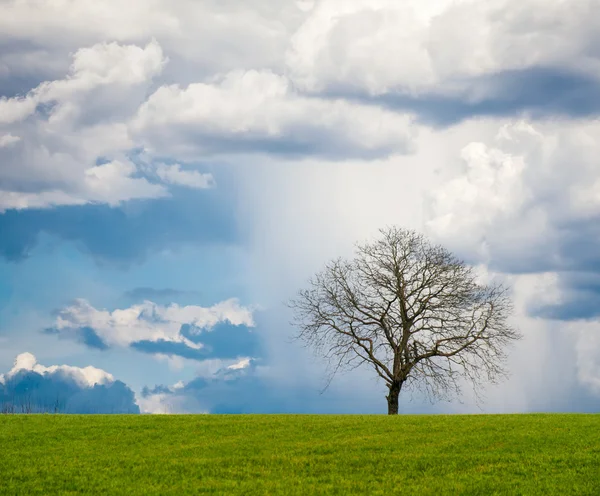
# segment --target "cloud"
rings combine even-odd
[[[37,102],[35,98],[14,97],[9,99],[5,98],[0,98],[0,124],[10,124],[24,119],[33,113],[35,110]]]
[[[22,370],[34,372],[41,375],[61,373],[68,376],[81,387],[92,387],[97,384],[100,385],[105,385],[114,381],[114,377],[110,374],[102,370],[90,366],[83,368],[73,367],[65,365],[46,367],[38,363],[36,357],[30,353],[23,353],[16,357],[13,368],[5,375],[2,375],[0,381],[4,383]]]
[[[184,324],[180,330],[181,334],[185,336],[192,341],[201,343],[204,354],[223,359],[231,359],[245,355],[249,355],[254,357],[259,356],[262,352],[262,345],[256,332],[252,332],[250,328],[255,327],[255,324],[251,325],[247,324],[239,324],[229,321],[225,321],[215,324],[210,330],[210,332],[198,334],[197,326],[189,324]]]
[[[66,206],[83,205],[87,203],[104,203],[115,207],[125,200],[167,197],[167,192],[163,186],[150,183],[145,179],[131,177],[137,172],[136,166],[130,162],[114,161],[89,168],[83,172],[85,173],[79,185],[83,190],[79,193],[68,193],[58,189],[33,193],[17,191],[3,191],[0,202],[0,213],[9,209],[16,209],[43,208],[57,206]]]
[[[471,142],[462,149],[460,165],[450,172],[431,193],[430,216],[426,225],[431,235],[473,263],[480,263],[497,272],[513,275],[517,282],[525,277],[538,277],[539,283],[520,296],[526,314],[544,323],[549,337],[553,328],[568,337],[566,346],[574,347],[575,373],[581,383],[597,393],[597,368],[592,356],[599,351],[595,336],[600,298],[600,195],[597,160],[599,128],[598,120],[585,121],[513,122],[504,124],[489,142]]]
[[[302,96],[296,92],[286,78],[268,71],[252,71],[233,71],[209,83],[195,83],[183,88],[178,85],[162,86],[143,103],[132,123],[132,128],[137,138],[151,153],[176,157],[183,159],[214,154],[261,153],[295,156],[314,155],[335,158],[352,157],[367,158],[409,152],[412,148],[412,129],[410,116],[341,100],[333,101]]]
[[[156,173],[161,180],[165,183],[198,189],[206,189],[214,186],[215,184],[212,174],[203,174],[197,171],[192,171],[182,170],[179,164],[172,165],[160,164],[156,168]]]
[[[90,110],[101,110],[98,106],[109,104],[113,106],[110,110],[118,110],[117,105],[123,104],[127,105],[128,92],[130,88],[147,83],[155,76],[160,73],[167,60],[163,55],[160,45],[154,40],[143,48],[133,45],[120,45],[116,43],[99,43],[89,47],[81,48],[73,54],[73,60],[66,78],[42,83],[30,91],[25,96],[9,98],[4,97],[0,99],[0,107],[2,118],[1,124],[9,124],[21,121],[34,114],[40,106],[48,105],[52,106],[49,124],[59,124],[68,120],[79,122],[89,119]],[[119,86],[125,94],[117,95],[101,91],[104,87]],[[91,97],[103,97],[102,101],[84,102]],[[106,117],[102,114],[96,117]]]
[[[531,301],[529,311],[531,315],[546,319],[566,321],[594,320],[600,318],[600,275],[597,270],[593,272],[583,271],[569,271],[556,273],[553,282],[557,292],[557,297],[550,301],[546,301],[543,299]],[[548,286],[545,291],[550,291]]]
[[[565,321],[566,315],[561,315],[561,321],[551,316],[541,316],[531,311],[540,308],[564,310],[561,305],[569,294],[564,285],[565,274],[550,272],[540,274],[512,275],[508,277],[513,288],[514,298],[518,305],[519,324],[525,335],[525,345],[513,359],[513,370],[522,370],[521,377],[513,379],[531,383],[527,392],[528,402],[537,406],[538,410],[553,411],[595,411],[597,407],[600,379],[600,371],[598,359],[600,355],[600,343],[597,338],[599,326],[598,317],[577,317],[571,313]],[[518,364],[527,363],[526,367]]]
[[[600,200],[595,156],[598,151],[597,138],[600,129],[598,121],[564,122],[539,122],[517,121],[503,125],[490,143],[474,142],[468,144],[461,150],[461,162],[431,194],[430,217],[427,225],[430,232],[469,259],[489,262],[496,269],[508,272],[527,272],[597,270],[599,260],[593,247],[599,243],[597,224],[600,213]]]
[[[210,370],[200,371],[193,380],[179,382],[173,385],[159,385],[142,389],[138,402],[143,412],[152,413],[209,413],[213,414],[262,413],[360,413],[365,414],[384,413],[385,407],[384,391],[380,384],[365,380],[364,374],[350,373],[334,382],[325,393],[320,395],[323,385],[311,370],[306,370],[301,378],[292,367],[286,370],[268,365],[264,361],[242,358],[235,361],[225,361],[210,364]],[[403,412],[412,413],[422,411],[435,412],[444,411],[440,408],[417,401],[411,404],[406,401],[401,406]]]
[[[132,294],[120,310],[91,308],[90,315],[65,317],[68,327],[51,331],[83,344],[108,360],[130,348],[188,367],[211,368],[196,380],[164,388],[146,398],[157,407],[173,401],[177,411],[365,411],[356,399],[359,395],[375,413],[384,410],[383,394],[369,382],[370,372],[339,378],[339,389],[319,397],[321,366],[287,341],[292,331],[280,306],[326,259],[351,253],[352,243],[371,237],[379,227],[392,224],[425,230],[466,259],[514,283],[520,314],[516,317],[529,336],[515,352],[513,381],[491,392],[489,411],[588,408],[596,390],[594,329],[597,318],[599,254],[598,112],[600,108],[597,0],[572,3],[555,0],[410,0],[226,1],[164,0],[120,2],[42,2],[26,0],[0,3],[0,112],[0,255],[11,262],[38,255],[48,248],[81,249],[107,269],[98,285],[111,284],[111,270],[136,266],[132,277],[148,287]],[[203,249],[233,245],[243,250],[233,293],[274,308],[271,320],[254,328],[223,322],[200,332],[182,315],[160,323],[143,313],[146,299],[163,313],[171,301],[194,303],[192,296],[151,289],[182,285],[178,265],[187,246],[201,259]],[[217,372],[253,357],[238,378]],[[228,295],[229,276],[211,290]],[[25,263],[7,267],[18,282]],[[114,312],[132,312],[134,316],[120,325]],[[161,269],[166,258],[177,275]],[[141,262],[153,256],[150,274]],[[462,408],[444,404],[440,412]]]
[[[221,190],[211,189],[203,191],[201,195],[192,190],[179,191],[172,197],[153,200],[134,201],[115,207],[104,205],[63,206],[45,210],[27,209],[18,211],[10,209],[0,216],[0,229],[4,234],[0,239],[0,254],[9,260],[16,261],[26,258],[38,244],[42,235],[48,235],[55,239],[71,242],[78,248],[102,262],[109,262],[113,265],[125,266],[144,260],[148,255],[189,246],[218,245],[222,246],[239,243],[238,224],[235,217],[235,210],[225,183]]]
[[[185,87],[175,84],[157,86],[156,78],[161,75],[168,60],[158,42],[153,39],[144,46],[103,42],[75,51],[66,77],[43,82],[23,95],[0,97],[0,131],[3,137],[0,154],[0,211],[75,206],[91,203],[115,206],[134,199],[153,199],[169,196],[169,185],[198,189],[211,188],[215,183],[213,175],[171,163],[173,159],[197,163],[201,158],[259,153],[287,157],[314,155],[339,159],[346,157],[368,158],[412,152],[415,129],[410,116],[340,99],[334,100],[303,96],[295,90],[286,77],[267,70],[239,70],[205,78],[206,82],[193,82]]]
[[[75,51],[67,78],[42,83],[25,95],[11,98],[0,98],[0,128],[9,126],[12,146],[0,147],[0,212],[10,209],[41,208],[59,205],[79,205],[92,202],[116,205],[124,201],[139,198],[155,198],[167,195],[167,189],[159,184],[153,184],[143,177],[139,177],[137,168],[125,154],[133,145],[123,121],[143,100],[144,94],[153,77],[161,71],[166,60],[159,45],[153,40],[143,48],[133,45],[119,45],[115,43],[102,43]]]
[[[545,67],[594,72],[597,67],[593,47],[597,40],[594,21],[588,16],[596,4],[594,0],[582,2],[573,8],[558,0],[543,3],[544,15],[539,15],[540,0],[464,1],[437,0],[397,2],[386,0],[369,1],[365,0],[324,0],[319,3],[293,37],[287,59],[288,65],[298,83],[308,88],[320,90],[332,85],[361,87],[373,95],[391,92],[416,93],[434,90],[451,93],[464,91],[472,78],[506,71]],[[470,97],[476,99],[482,95],[475,94]]]
[[[22,79],[56,74],[66,62],[62,56],[79,48],[108,40],[124,43],[140,44],[155,36],[159,40],[177,67],[179,78],[189,77],[190,70],[196,75],[242,68],[282,66],[288,38],[306,14],[292,2],[277,2],[270,0],[250,0],[243,3],[187,0],[173,2],[166,0],[153,0],[150,8],[145,0],[132,0],[125,5],[117,0],[106,0],[100,9],[97,4],[88,0],[49,4],[29,0],[1,2],[0,7],[0,46],[6,49],[0,51],[0,78]]]
[[[327,90],[324,94],[333,97],[342,97],[359,102],[382,106],[389,109],[413,114],[417,123],[441,128],[450,126],[476,116],[490,116],[509,117],[520,116],[525,113],[532,118],[539,119],[554,117],[592,117],[600,114],[600,92],[596,79],[586,74],[574,74],[559,68],[529,68],[531,69],[513,70],[479,77],[473,84],[489,88],[479,99],[465,98],[451,95],[427,93],[415,95],[407,95],[399,93],[388,93],[380,95],[366,95],[359,90]]]
[[[77,330],[76,335],[78,341],[92,349],[105,350],[109,348],[108,346],[96,332],[93,328],[85,326]],[[43,332],[49,335],[59,335],[60,331],[55,328],[46,328]]]
[[[579,380],[591,390],[595,393],[596,397],[600,396],[600,322],[597,320],[584,322],[580,321],[571,323],[568,328],[571,334],[575,336],[577,356],[578,376]]]
[[[141,352],[170,357],[178,357],[193,360],[205,360],[209,357],[216,357],[220,360],[233,359],[246,355],[256,357],[261,355],[263,346],[256,332],[252,332],[251,326],[224,322],[217,324],[208,330],[210,332],[199,332],[198,326],[183,324],[180,328],[179,333],[181,337],[188,341],[177,341],[160,338],[155,340],[143,339],[131,343],[130,347]],[[95,341],[86,336],[88,346],[93,347]],[[80,332],[81,333],[87,328],[83,328]]]
[[[164,306],[148,301],[126,308],[112,311],[96,309],[85,300],[79,299],[69,306],[60,310],[53,326],[44,332],[77,340],[91,348],[106,349],[116,347],[126,348],[130,347],[136,350],[157,355],[178,356],[184,358],[200,360],[210,357],[226,358],[235,357],[239,354],[258,351],[258,345],[249,328],[254,327],[252,309],[242,306],[234,299],[223,301],[210,307],[170,305]]]
[[[19,141],[20,141],[20,138],[9,133],[4,135],[0,136],[0,148],[10,146]]]
[[[413,0],[402,2],[390,0],[324,0],[318,3],[292,38],[286,57],[288,72],[296,85],[309,92],[354,95],[393,107],[422,112],[425,120],[445,124],[477,114],[506,115],[529,109],[544,113],[558,112],[573,115],[598,111],[600,100],[596,84],[600,75],[600,40],[597,35],[597,25],[591,13],[597,8],[597,0],[583,1],[574,6],[561,1],[473,0]]]
[[[90,366],[82,368],[65,365],[44,366],[38,363],[36,357],[30,353],[21,353],[15,360],[13,368],[7,374],[0,374],[0,407],[5,411],[17,413],[36,413],[40,412],[63,413],[139,413],[139,406],[135,403],[133,392],[122,382],[114,379],[112,375],[100,369]]]
[[[566,289],[556,272],[590,272],[594,265],[596,231],[594,186],[598,176],[596,145],[598,133],[596,120],[557,120],[536,121],[488,118],[470,120],[444,130],[427,130],[419,134],[416,154],[360,164],[350,161],[338,164],[316,159],[285,168],[266,161],[242,175],[244,187],[240,198],[244,223],[250,226],[251,299],[273,308],[274,317],[260,326],[264,340],[264,361],[282,378],[298,373],[303,378],[292,389],[300,392],[314,374],[322,378],[326,373],[319,362],[287,342],[293,331],[281,304],[306,285],[306,279],[331,258],[352,255],[353,244],[377,236],[377,228],[395,224],[427,232],[432,240],[439,241],[472,264],[485,266],[512,287],[523,279],[535,278],[535,288],[520,291],[514,298],[520,309],[514,324],[527,336],[510,353],[511,380],[499,387],[488,387],[484,412],[560,411],[592,411],[597,398],[579,379],[576,348],[579,337],[564,330],[564,323],[535,317],[532,310],[537,305],[550,308],[560,304]],[[440,411],[478,412],[478,407],[465,386],[464,404],[440,404]],[[313,401],[324,411],[328,411],[328,392]],[[367,381],[372,373],[365,369],[355,378],[355,385]],[[432,408],[415,398],[414,411],[427,412]],[[342,394],[357,397],[351,385],[344,385]],[[250,180],[258,172],[263,179],[260,183]],[[589,316],[596,308],[589,307],[586,312]],[[275,409],[288,402],[282,399]],[[319,382],[316,391],[325,385]]]
[[[157,385],[152,388],[144,387],[138,400],[144,413],[211,413],[211,400],[205,395],[205,401],[199,400],[195,393],[214,387],[218,388],[231,383],[235,383],[253,373],[257,369],[251,358],[243,358],[233,361],[220,361],[210,364],[212,369],[216,364],[217,369],[206,375],[202,375],[186,383],[181,381],[171,386]]]

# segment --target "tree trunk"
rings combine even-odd
[[[389,393],[386,397],[388,404],[388,415],[398,415],[399,395],[402,387],[402,383],[398,381],[394,381],[389,387]]]

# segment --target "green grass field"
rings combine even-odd
[[[600,415],[537,415],[420,416],[328,416],[276,415],[224,416],[220,415],[158,416],[110,416],[0,415],[0,494],[245,494],[544,494],[579,494],[600,495]]]

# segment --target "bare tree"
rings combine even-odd
[[[475,391],[486,381],[494,383],[507,374],[503,367],[506,346],[522,336],[506,322],[513,308],[507,289],[499,284],[488,285],[480,283],[474,270],[442,247],[431,244],[420,233],[398,228],[380,229],[381,238],[371,243],[357,245],[355,258],[348,260],[338,259],[330,262],[309,281],[309,287],[299,292],[298,297],[290,302],[298,329],[296,337],[329,361],[331,369],[330,381],[337,371],[366,363],[372,366],[388,387],[388,414],[398,414],[399,393],[404,389],[423,390],[433,399],[443,399],[459,393],[462,379],[471,380]]]

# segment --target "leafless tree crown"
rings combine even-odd
[[[309,281],[308,288],[300,291],[290,305],[294,311],[298,338],[330,361],[332,376],[341,368],[352,368],[364,363],[370,364],[391,390],[396,386],[422,390],[428,393],[432,399],[447,398],[450,393],[459,393],[461,378],[471,379],[475,389],[485,382],[495,382],[506,374],[504,367],[506,346],[521,335],[507,323],[512,307],[507,289],[499,284],[491,285],[481,284],[474,270],[442,247],[430,244],[422,235],[405,229],[389,228],[380,231],[382,236],[375,242],[357,245],[355,258],[349,260],[337,259],[329,263]]]

